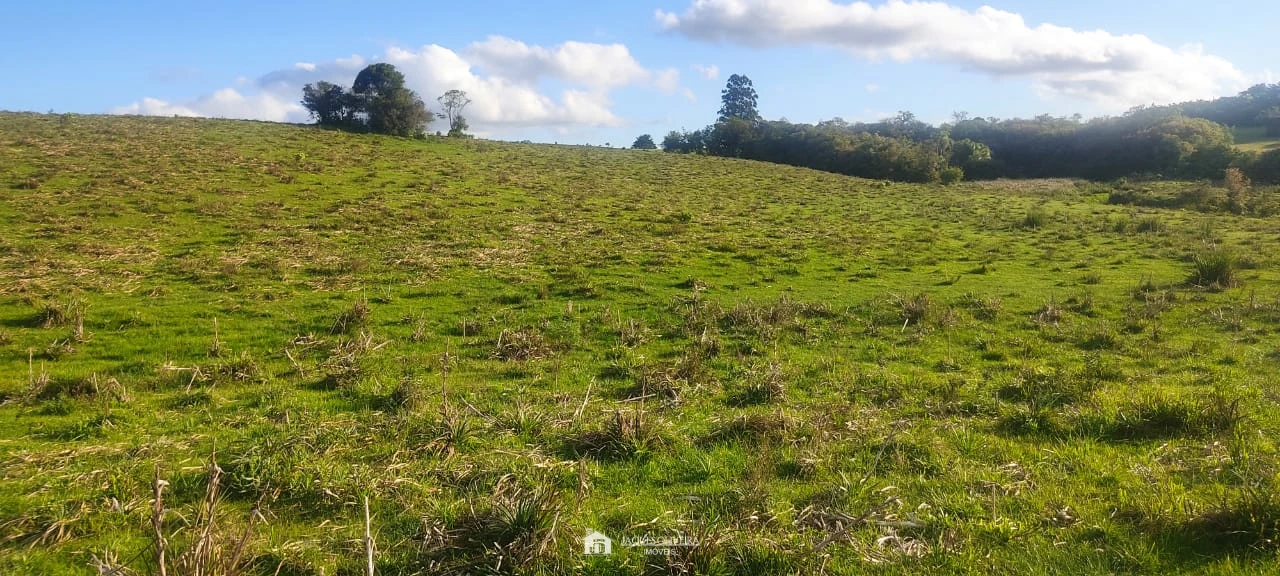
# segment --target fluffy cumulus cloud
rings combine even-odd
[[[436,44],[415,49],[392,47],[380,58],[368,59],[356,56],[325,62],[302,62],[268,73],[235,89],[228,88],[194,100],[174,103],[148,98],[114,109],[113,113],[221,117],[300,122],[307,121],[307,112],[298,102],[303,85],[322,80],[349,86],[361,68],[377,60],[392,63],[405,75],[407,85],[434,107],[434,97],[454,88],[466,91],[472,102],[465,113],[472,127],[488,134],[508,128],[550,127],[619,126],[625,122],[612,111],[610,96],[615,90],[630,87],[646,87],[664,94],[682,93],[679,72],[673,68],[649,69],[637,62],[625,45],[568,42],[552,47],[543,47],[495,36],[456,51]]]
[[[953,63],[964,69],[997,77],[1028,77],[1041,92],[1093,100],[1105,108],[1213,97],[1237,90],[1248,83],[1248,78],[1229,61],[1205,53],[1200,46],[1168,47],[1141,35],[1117,35],[1101,30],[1081,31],[1045,23],[1032,27],[1018,14],[985,6],[972,11],[940,2],[893,0],[875,6],[865,2],[841,3],[830,0],[696,0],[681,14],[657,10],[656,19],[664,29],[695,39],[763,47],[783,45],[824,45],[840,48],[861,59],[905,61],[923,60]]]

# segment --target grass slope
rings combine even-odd
[[[1234,135],[1237,148],[1244,151],[1257,152],[1261,153],[1277,149],[1280,149],[1280,139],[1266,136],[1264,127],[1250,127],[1248,128],[1234,128],[1232,131]]]
[[[166,479],[164,527],[171,558],[187,561],[204,521],[220,554],[234,550],[255,503],[263,503],[243,556],[251,574],[355,574],[363,572],[363,498],[371,500],[379,574],[445,573],[1026,574],[1261,574],[1277,565],[1280,275],[1275,268],[1280,220],[1106,205],[1106,192],[1064,181],[968,184],[948,188],[881,183],[762,163],[606,149],[374,137],[237,121],[0,114],[0,574],[93,574],[95,564],[153,572],[153,477]],[[659,555],[619,546],[621,538],[678,530],[701,543]],[[584,557],[580,539],[590,527],[615,537],[614,556]],[[219,505],[201,515],[213,456],[222,470]]]

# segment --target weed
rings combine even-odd
[[[713,432],[704,439],[704,443],[715,443],[729,441],[750,440],[758,442],[766,441],[775,443],[783,441],[789,432],[795,429],[798,425],[792,419],[779,412],[771,413],[756,413],[738,416],[720,423],[714,428]]]
[[[459,517],[449,520],[438,538],[423,539],[438,543],[426,553],[439,561],[433,572],[452,574],[487,573],[508,573],[540,560],[548,560],[556,555],[561,536],[557,522],[562,510],[561,495],[541,482],[534,487],[522,486],[512,475],[501,479],[488,497],[476,505],[469,506]]]
[[[1057,326],[1064,316],[1064,312],[1057,302],[1056,298],[1052,298],[1047,302],[1034,314],[1032,318],[1035,323],[1042,326],[1047,325]]]
[[[1087,398],[1096,388],[1098,384],[1094,381],[1074,377],[1060,369],[1047,369],[1040,367],[1024,366],[1018,370],[1010,382],[1001,387],[998,391],[999,397],[1006,400],[1026,403],[1035,412],[1042,408],[1054,408],[1079,402]]]
[[[334,335],[343,334],[349,334],[364,329],[367,325],[371,310],[366,299],[360,298],[352,303],[350,307],[342,312],[334,321],[329,332]]]

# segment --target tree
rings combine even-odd
[[[321,126],[340,127],[348,126],[353,122],[355,113],[354,100],[342,87],[325,81],[320,81],[314,85],[310,84],[304,85],[302,104],[310,112],[310,116]]]
[[[448,135],[452,137],[464,136],[469,126],[461,111],[471,102],[465,91],[454,89],[446,92],[437,99],[444,111],[439,117],[448,121],[450,129]]]
[[[717,156],[734,157],[745,157],[746,150],[750,143],[755,140],[754,127],[750,121],[734,117],[720,120],[711,132],[707,143],[710,153]]]
[[[656,144],[651,135],[647,134],[643,134],[636,138],[636,139],[632,146],[633,149],[642,150],[653,150],[657,149]]]
[[[402,136],[415,136],[424,132],[432,116],[421,99],[404,85],[404,76],[390,64],[378,63],[366,67],[357,76],[350,92],[326,81],[304,86],[302,103],[320,125],[370,131],[375,133]]]
[[[357,76],[353,85],[352,91],[357,94],[371,98],[386,95],[404,89],[404,76],[393,65],[385,63],[377,63],[365,67]]]
[[[399,136],[416,136],[425,132],[426,127],[432,118],[424,103],[413,91],[401,88],[376,97],[367,103],[368,121],[368,128],[371,132]]]
[[[1261,112],[1258,116],[1258,121],[1264,128],[1264,134],[1268,137],[1280,137],[1280,106],[1275,106]]]
[[[667,152],[688,152],[682,148],[684,148],[685,138],[683,132],[672,130],[664,137],[662,145],[663,150]]]
[[[760,117],[757,108],[758,96],[750,79],[744,75],[735,74],[730,76],[722,93],[722,106],[719,112],[719,120],[738,119],[752,124],[759,123]]]

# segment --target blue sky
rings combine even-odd
[[[302,83],[323,79],[348,83],[361,66],[378,60],[395,63],[430,105],[441,92],[456,87],[472,93],[471,124],[482,135],[496,138],[622,145],[645,131],[659,137],[671,128],[698,128],[714,120],[720,91],[729,73],[747,74],[756,84],[763,116],[809,122],[835,117],[871,121],[904,109],[937,123],[958,109],[986,117],[1119,113],[1132,105],[1225,95],[1271,78],[1280,56],[1273,29],[1280,20],[1280,3],[1268,1],[1135,1],[873,2],[855,4],[846,0],[669,0],[614,2],[500,0],[463,2],[385,2],[370,8],[346,2],[42,2],[10,3],[3,10],[10,25],[0,37],[0,109],[200,115],[299,121],[306,118],[296,102]]]

